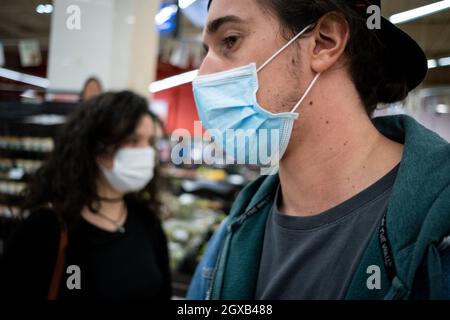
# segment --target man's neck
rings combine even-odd
[[[292,137],[287,151],[281,162],[279,171],[282,193],[281,211],[288,215],[299,216],[306,216],[317,215],[346,201],[372,185],[388,173],[401,161],[403,146],[388,139],[378,132],[365,112],[363,106],[359,105],[359,99],[353,99],[354,106],[348,105],[344,108],[339,109],[336,105],[326,105],[326,102],[309,105],[300,113],[299,123]]]

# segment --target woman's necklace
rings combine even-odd
[[[117,221],[110,218],[101,212],[99,211],[97,212],[99,216],[113,224],[117,229],[117,231],[121,233],[125,233],[125,231],[124,222],[120,223],[119,223],[127,213],[126,206],[123,214]]]

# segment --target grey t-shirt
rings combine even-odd
[[[369,188],[347,201],[319,215],[310,217],[294,217],[285,215],[278,210],[281,193],[280,187],[277,192],[276,200],[267,222],[256,292],[256,299],[267,300],[337,300],[345,298],[346,293],[361,257],[369,241],[386,211],[399,166],[398,166]]]

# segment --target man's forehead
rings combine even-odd
[[[257,0],[210,0],[209,6],[208,8],[208,12],[213,12],[217,10],[224,12],[228,9],[240,8],[249,7],[249,5],[255,5]]]
[[[255,13],[253,8],[257,7],[255,0],[213,0],[208,12],[207,23],[212,22],[223,17],[228,16],[235,16],[244,21],[249,21]],[[251,11],[254,14],[250,14]]]

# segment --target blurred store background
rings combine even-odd
[[[237,192],[259,173],[253,168],[227,166],[175,165],[170,162],[170,145],[168,137],[175,129],[184,128],[194,135],[194,121],[198,120],[190,82],[195,76],[204,54],[201,38],[201,31],[206,19],[207,0],[1,0],[0,8],[0,239],[4,239],[9,233],[21,199],[19,195],[29,177],[52,150],[59,128],[69,113],[76,109],[86,80],[92,76],[99,80],[101,91],[130,89],[151,99],[151,107],[164,121],[167,135],[160,148],[167,182],[163,189],[166,208],[164,225],[170,239],[171,265],[174,271],[174,288],[178,297],[184,295],[192,273],[210,235],[228,212]],[[381,106],[376,115],[408,113],[450,142],[450,1],[402,0],[383,0],[383,15],[389,17],[419,42],[429,58],[429,72],[425,82],[404,101],[393,105]],[[201,151],[194,144],[191,155],[194,159]]]

